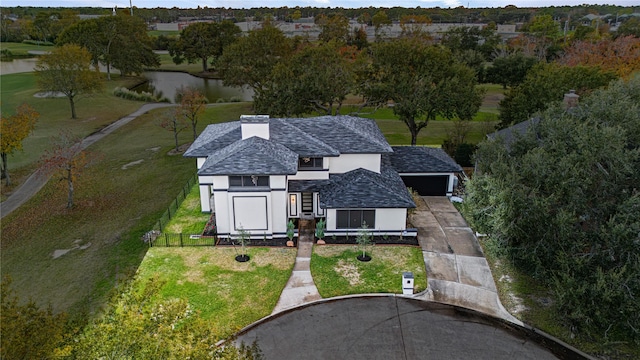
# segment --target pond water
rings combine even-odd
[[[175,102],[175,96],[179,88],[183,86],[196,88],[202,92],[206,96],[210,103],[214,103],[220,99],[227,101],[234,99],[239,99],[243,101],[251,101],[253,98],[253,91],[248,88],[227,87],[223,85],[222,80],[199,78],[186,73],[176,72],[169,72],[149,71],[142,74],[150,81],[133,89],[138,92],[147,91],[168,98],[170,101]],[[34,71],[37,62],[37,58],[29,58],[27,59],[16,59],[12,61],[4,61],[0,62],[0,75]],[[102,66],[101,71],[106,71]],[[117,74],[117,69],[113,71]]]
[[[174,103],[176,94],[181,87],[190,87],[198,89],[203,93],[210,103],[214,103],[220,99],[227,101],[234,99],[245,101],[251,101],[253,97],[253,91],[247,88],[241,88],[224,86],[222,80],[216,79],[209,79],[196,77],[186,73],[176,72],[165,72],[149,71],[142,74],[150,81],[132,89],[138,92],[146,91],[154,94],[160,97],[165,97]]]

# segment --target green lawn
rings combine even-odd
[[[200,202],[199,187],[196,183],[192,188],[190,192],[179,207],[173,217],[164,228],[163,231],[169,233],[200,234],[202,233],[206,224],[210,217],[210,214],[201,212]]]
[[[193,73],[198,73],[202,72],[202,66],[201,62],[197,62],[192,64],[190,64],[185,61],[184,63],[177,65],[173,62],[172,57],[168,54],[160,54],[159,56],[161,64],[159,68],[160,70],[169,71],[177,71]]]
[[[417,247],[403,246],[375,246],[366,252],[371,255],[372,260],[368,262],[361,262],[355,257],[362,252],[356,246],[334,245],[315,245],[313,251],[311,262],[311,272],[315,283],[322,297],[331,297],[343,295],[367,293],[402,293],[402,272],[411,271],[415,275],[414,291],[419,292],[425,290],[427,286],[424,261],[421,249]]]
[[[13,55],[22,56],[20,57],[29,55],[27,51],[49,51],[54,47],[50,45],[38,45],[22,43],[8,42],[0,42],[0,50],[8,49]]]
[[[2,220],[2,233],[0,255],[2,275],[11,275],[17,293],[22,299],[33,298],[41,305],[51,303],[55,311],[66,311],[79,316],[85,311],[92,311],[103,304],[108,292],[136,270],[147,249],[140,237],[150,229],[195,171],[195,162],[180,155],[168,155],[173,146],[173,135],[156,124],[164,108],[141,116],[89,148],[97,157],[78,179],[76,186],[76,208],[70,211],[65,209],[66,190],[61,182],[51,181],[32,199]],[[199,132],[210,122],[237,117],[247,111],[248,103],[217,104],[208,109],[206,115],[207,120],[199,123]],[[180,137],[181,143],[189,142],[191,134],[185,131]]]
[[[295,261],[296,249],[290,248],[257,248],[249,247],[247,252],[251,258],[249,262],[241,263],[235,261],[236,251],[232,248],[206,247],[176,248],[153,247],[149,250],[140,266],[137,279],[133,286],[144,284],[146,279],[156,276],[165,283],[161,290],[162,299],[182,298],[188,301],[192,309],[199,313],[200,317],[207,321],[214,333],[222,337],[228,337],[243,327],[270,314],[278,301],[280,294],[289,278]]]
[[[170,36],[178,36],[180,35],[180,31],[178,30],[172,31],[174,30],[151,30],[147,32],[149,36],[154,36],[156,37],[161,35]]]

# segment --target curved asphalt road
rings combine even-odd
[[[6,201],[0,203],[0,218],[4,217],[19,207],[37,193],[48,181],[49,177],[43,175],[37,170],[31,174],[21,186],[8,197]],[[139,116],[146,113],[151,110],[164,107],[173,106],[175,104],[159,103],[152,103],[150,104],[145,104],[136,111],[114,122],[97,132],[90,135],[83,139],[82,144],[83,149],[84,149],[121,127],[130,122]]]

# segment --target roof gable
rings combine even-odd
[[[214,152],[223,148],[241,139],[240,121],[230,122],[208,125],[202,133],[198,137],[184,154],[185,157],[206,157]]]
[[[297,172],[298,158],[297,154],[280,144],[255,136],[250,138],[238,141],[222,149],[216,151],[209,156],[198,172],[198,175],[292,175]]]
[[[455,172],[461,172],[462,168],[443,150],[438,148],[423,147],[417,146],[393,146],[393,153],[388,155],[389,160],[394,169],[400,173],[439,173],[444,172],[448,173]]]
[[[330,175],[330,181],[320,189],[320,197],[321,207],[326,208],[414,208],[415,204],[400,177],[394,170],[384,165],[380,174],[361,168],[356,169],[343,174],[335,174]]]

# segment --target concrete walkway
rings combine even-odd
[[[19,207],[37,193],[48,181],[50,177],[42,175],[37,170],[29,176],[22,185],[13,192],[4,202],[0,203],[0,218],[4,217]],[[114,122],[97,132],[90,135],[83,139],[81,148],[85,149],[92,144],[138,117],[153,109],[171,106],[175,104],[157,103],[151,104],[145,104],[136,111]]]
[[[490,268],[483,254],[475,235],[462,216],[446,197],[423,197],[426,207],[423,203],[411,217],[412,224],[418,228],[418,239],[423,252],[428,280],[428,290],[414,297],[426,300],[436,301],[472,309],[488,314],[522,325],[522,322],[506,311],[500,302]]]
[[[321,297],[313,280],[310,269],[310,263],[314,239],[313,234],[308,235],[302,235],[299,240],[296,259],[293,271],[272,313],[275,314],[294,307],[321,299]]]

